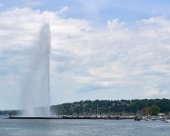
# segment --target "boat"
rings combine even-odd
[[[163,122],[170,123],[170,119],[165,119],[165,121]]]
[[[139,121],[143,118],[140,116],[135,116],[134,119],[135,121]]]

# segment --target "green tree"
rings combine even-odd
[[[143,110],[144,115],[157,115],[159,113],[160,109],[159,107],[155,105],[156,106],[152,106],[144,107]]]

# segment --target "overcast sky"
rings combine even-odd
[[[23,90],[23,81],[28,76],[26,72],[29,68],[29,64],[31,53],[31,47],[35,46],[40,29],[44,22],[49,22],[51,31],[52,42],[51,61],[50,71],[51,75],[51,103],[56,104],[81,100],[94,99],[110,99],[114,100],[121,99],[160,98],[170,98],[170,7],[170,1],[168,0],[88,0],[0,0],[0,109],[19,108],[21,104],[20,98]]]

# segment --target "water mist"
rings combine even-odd
[[[45,117],[50,116],[50,50],[51,44],[50,29],[48,24],[44,24],[41,29],[39,34],[39,38],[37,42],[31,55],[32,56],[31,63],[31,68],[29,68],[29,70],[27,74],[26,84],[24,84],[24,87],[22,91],[22,105],[24,110],[22,114],[22,116],[31,117]]]

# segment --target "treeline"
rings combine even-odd
[[[13,115],[17,115],[21,112],[18,110],[2,110],[1,112],[0,110],[0,115],[11,115],[9,114]]]
[[[160,112],[163,113],[168,114],[170,111],[170,100],[168,99],[146,99],[138,100],[140,99],[137,99],[133,100],[97,100],[93,101],[89,100],[76,102],[70,103],[66,103],[59,105],[55,105],[51,106],[51,111],[53,114],[62,115],[112,115],[110,114],[119,115],[126,114],[130,115],[141,114],[152,114],[154,115]]]

